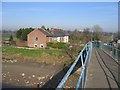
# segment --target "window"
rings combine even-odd
[[[44,45],[42,44],[40,44],[40,48],[44,48]]]
[[[37,47],[37,45],[34,46]]]
[[[34,44],[34,47],[37,47],[37,44]]]
[[[35,40],[38,41],[38,37],[37,36]]]

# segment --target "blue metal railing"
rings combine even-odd
[[[57,89],[62,89],[63,88],[65,83],[73,70],[78,61],[81,60],[82,66],[82,70],[80,74],[80,76],[78,80],[78,82],[76,86],[76,90],[80,89],[78,88],[83,88],[84,90],[85,86],[85,82],[87,77],[88,70],[87,67],[90,60],[91,55],[92,51],[92,42],[90,42],[86,44],[76,59],[67,72],[57,87]],[[83,60],[83,55],[85,58],[85,60]],[[83,53],[85,50],[86,53],[85,54]],[[82,82],[82,87],[81,85]]]
[[[113,46],[101,44],[101,46],[100,46],[102,50],[111,56],[114,60],[119,61],[120,61],[120,49],[117,48]]]

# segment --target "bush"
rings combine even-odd
[[[49,47],[61,49],[67,48],[65,47],[67,46],[66,43],[60,42],[48,42],[47,45]]]
[[[52,47],[53,43],[54,42],[48,42],[47,45],[47,47]]]

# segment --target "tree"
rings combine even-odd
[[[25,28],[22,29],[21,27],[16,33],[16,37],[20,39],[21,39],[22,30]]]
[[[90,28],[85,28],[83,32],[85,36],[88,36],[90,31]]]
[[[24,29],[19,29],[16,34],[16,37],[21,40],[26,41],[27,41],[27,35],[32,31],[34,30],[31,28],[22,28]]]
[[[11,33],[9,40],[9,41],[13,41],[13,37]]]
[[[82,39],[84,43],[88,43],[86,42],[90,41],[91,37],[90,28],[85,28],[83,32],[83,38]]]
[[[94,25],[93,27],[93,31],[92,40],[94,41],[95,40],[99,41],[101,39],[102,35],[102,31],[103,29],[98,25]]]
[[[79,44],[81,37],[81,32],[77,31],[79,30],[73,30],[75,31],[71,31],[71,33],[69,35],[70,39],[69,37],[70,41],[69,39],[70,43],[72,43],[76,44],[74,43]]]

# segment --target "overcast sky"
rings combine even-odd
[[[118,3],[116,2],[75,2],[77,3],[69,2],[2,2],[2,21],[3,29],[12,30],[14,30],[25,27],[33,27],[37,28],[43,25],[44,25],[47,27],[54,27],[58,28],[69,29],[73,30],[77,28],[81,28],[90,27],[90,28],[94,25],[98,24],[99,25],[103,28],[104,31],[111,32],[117,32],[118,28]]]

